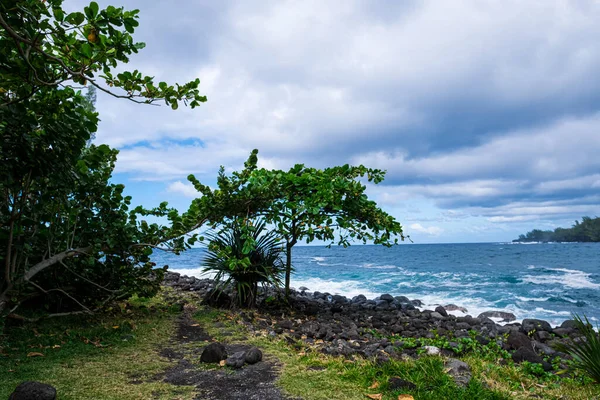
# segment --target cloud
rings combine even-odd
[[[596,39],[600,34],[600,2],[589,0],[570,2],[555,0],[536,2],[409,1],[393,4],[352,0],[339,3],[316,1],[209,2],[185,0],[174,7],[169,3],[123,0],[126,9],[141,8],[141,21],[135,37],[149,45],[129,65],[163,80],[183,82],[200,76],[200,89],[209,100],[196,110],[140,106],[99,94],[97,107],[102,120],[96,140],[121,148],[116,170],[141,181],[181,182],[191,172],[203,181],[214,180],[219,164],[230,170],[240,169],[251,150],[258,147],[261,167],[286,169],[298,162],[317,167],[355,163],[388,170],[386,182],[369,190],[380,204],[397,210],[405,202],[420,210],[419,201],[431,204],[419,220],[437,219],[446,225],[476,217],[500,230],[500,225],[542,221],[564,221],[580,214],[598,214],[597,190],[600,185],[600,80],[595,78],[600,67],[600,48]],[[460,218],[442,214],[452,209]]]
[[[443,231],[443,229],[439,227],[435,226],[425,227],[418,223],[415,223],[410,225],[410,229],[411,229],[417,232],[422,233],[433,236],[439,236]]]
[[[169,192],[181,194],[186,197],[193,198],[200,197],[201,194],[196,190],[192,184],[188,183],[184,183],[180,181],[175,181],[168,185],[167,190]]]

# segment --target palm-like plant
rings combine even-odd
[[[582,318],[577,315],[573,316],[577,330],[584,336],[578,341],[571,341],[557,346],[559,350],[570,354],[574,360],[573,367],[581,370],[598,383],[600,383],[600,334],[597,332],[598,326],[595,330],[586,316]]]
[[[218,289],[230,284],[234,285],[237,295],[238,304],[242,306],[254,307],[259,284],[263,286],[272,285],[278,287],[282,284],[281,276],[285,269],[281,256],[283,252],[283,248],[275,232],[266,232],[264,221],[255,221],[244,219],[234,219],[218,231],[207,234],[209,242],[207,253],[203,260],[204,271],[215,273],[214,279],[218,282]]]

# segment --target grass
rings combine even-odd
[[[196,313],[195,318],[204,325],[210,334],[225,342],[245,341],[260,347],[271,360],[276,360],[280,366],[279,384],[288,394],[310,400],[340,399],[349,400],[367,399],[367,394],[381,394],[383,400],[397,400],[400,394],[411,394],[416,399],[540,399],[588,399],[600,398],[600,387],[583,375],[577,373],[570,378],[561,377],[554,372],[544,372],[538,365],[525,363],[518,365],[510,361],[508,353],[499,348],[495,342],[483,346],[471,338],[461,339],[457,350],[462,354],[456,357],[468,363],[474,376],[467,388],[458,388],[446,373],[442,357],[435,356],[422,357],[416,360],[394,360],[381,364],[359,357],[350,360],[326,355],[309,345],[299,342],[291,344],[284,340],[269,338],[265,333],[246,339],[247,333],[234,314],[212,310],[202,309]],[[395,338],[393,340],[403,340],[407,347],[426,345],[435,345],[448,348],[448,339],[442,338],[418,340],[411,338]],[[392,390],[387,383],[391,377],[398,377],[416,384],[416,390]]]
[[[200,308],[193,316],[214,339],[224,342],[256,345],[263,350],[265,360],[275,363],[280,373],[279,384],[286,393],[309,400],[331,399],[358,400],[368,399],[367,395],[380,395],[383,400],[397,400],[400,394],[410,394],[416,399],[589,399],[600,398],[600,388],[581,372],[566,377],[541,370],[538,365],[524,363],[518,366],[508,359],[508,355],[493,342],[484,346],[470,338],[460,339],[456,356],[470,365],[474,377],[467,388],[458,388],[446,373],[443,358],[436,356],[425,356],[418,359],[394,360],[380,364],[360,357],[349,359],[325,355],[312,345],[269,337],[266,331],[254,335],[249,333],[236,313]],[[61,400],[193,399],[195,395],[193,387],[171,385],[154,378],[174,364],[157,355],[157,349],[168,344],[175,330],[175,319],[180,311],[172,308],[168,302],[179,302],[178,297],[168,291],[151,300],[134,298],[103,315],[92,318],[75,318],[45,321],[39,324],[10,328],[0,346],[0,399],[6,398],[19,383],[26,380],[39,380],[53,385],[59,390]],[[428,345],[449,348],[448,340],[442,337],[421,340],[393,337],[403,341],[406,347]],[[418,388],[393,390],[388,383],[394,376],[414,383]],[[187,360],[205,370],[219,367],[208,365],[199,366],[197,357]],[[179,344],[181,349],[201,343]]]
[[[102,400],[165,399],[179,399],[184,400],[193,398],[193,388],[181,386],[175,387],[157,380],[152,380],[153,376],[168,368],[172,363],[156,355],[158,345],[168,342],[174,330],[173,320],[175,313],[157,299],[152,300],[134,299],[104,315],[92,318],[86,317],[50,320],[36,324],[10,328],[2,343],[0,362],[0,398],[7,398],[18,384],[27,380],[43,381],[56,387],[61,400],[97,399]]]

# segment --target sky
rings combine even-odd
[[[141,105],[99,94],[96,106],[101,119],[96,141],[121,149],[113,180],[124,184],[134,203],[152,207],[164,200],[183,211],[197,194],[185,178],[192,173],[203,183],[213,185],[220,165],[228,171],[240,170],[252,149],[259,148],[259,166],[284,170],[298,163],[320,168],[349,163],[387,170],[385,182],[368,188],[369,197],[400,221],[415,243],[509,241],[530,230],[571,226],[576,218],[600,215],[600,1],[529,0],[366,1],[224,1],[200,0],[154,1],[114,0],[112,4],[140,10],[140,25],[133,37],[147,46],[126,66],[168,82],[186,82],[199,77],[208,102],[193,110]],[[65,8],[74,10],[86,4],[77,0],[66,1]],[[112,3],[99,1],[102,8]]]

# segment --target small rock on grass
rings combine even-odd
[[[9,397],[9,400],[55,400],[57,393],[55,388],[50,385],[38,382],[27,381],[20,384]]]
[[[470,368],[468,364],[464,362],[457,359],[450,358],[446,363],[447,372],[453,379],[458,386],[462,387],[466,387],[469,383],[472,376]]]
[[[409,390],[413,390],[417,388],[417,386],[413,383],[409,381],[401,379],[402,378],[397,377],[393,377],[389,379],[388,384],[389,389],[393,391],[401,389]]]
[[[246,353],[245,351],[241,351],[233,354],[228,357],[226,361],[226,365],[230,367],[235,368],[237,369],[242,367],[245,363],[246,359]]]
[[[262,353],[258,348],[254,347],[245,352],[245,362],[249,364],[253,364],[257,363],[262,360]]]
[[[204,349],[201,355],[200,361],[206,363],[218,363],[222,360],[227,359],[227,353],[225,347],[220,343],[211,343]]]

